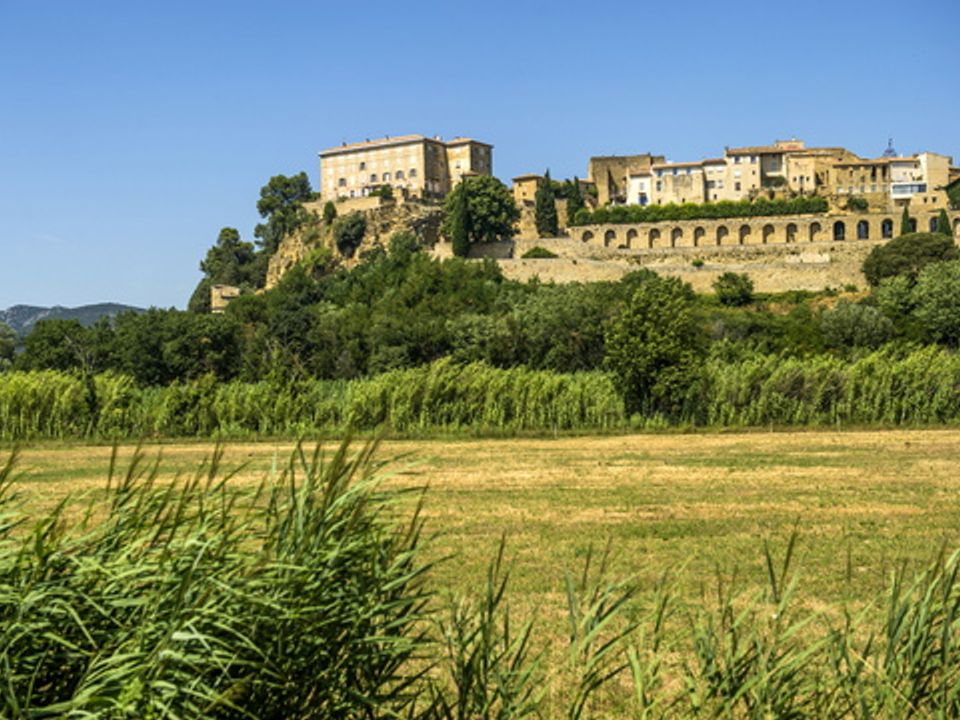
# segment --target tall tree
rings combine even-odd
[[[220,230],[216,243],[208,251],[205,258],[200,264],[200,268],[204,275],[190,299],[188,306],[189,311],[202,313],[210,311],[210,290],[213,285],[220,284],[237,286],[244,290],[251,290],[262,285],[262,275],[266,265],[259,257],[253,244],[241,241],[239,232],[235,228],[225,227]]]
[[[266,223],[258,224],[253,234],[259,239],[264,252],[271,255],[275,252],[281,240],[305,223],[306,215],[301,204],[313,197],[313,192],[305,171],[293,176],[276,175],[270,178],[267,185],[261,188],[257,209],[261,216],[267,219]]]
[[[909,234],[913,232],[913,229],[909,213],[908,206],[904,206],[901,221],[901,229],[900,234],[903,235]]]
[[[449,225],[450,238],[454,255],[458,257],[464,257],[468,255],[470,242],[469,233],[468,191],[465,185],[465,180],[461,180],[457,190],[456,197],[450,208]]]
[[[14,353],[17,339],[16,333],[6,324],[0,322],[0,370],[3,370],[11,364],[14,357]]]
[[[497,241],[512,236],[515,223],[519,216],[512,194],[499,180],[491,176],[464,177],[454,190],[447,196],[444,207],[444,220],[441,230],[443,235],[452,240],[454,236],[454,225],[458,216],[466,218],[466,234],[470,243]],[[462,212],[464,204],[467,212]]]
[[[953,235],[953,232],[950,219],[945,209],[941,209],[938,215],[937,222],[937,232],[951,236]]]
[[[556,237],[559,231],[554,191],[552,185],[549,170],[546,170],[543,183],[538,188],[535,195],[535,222],[538,234],[542,237]]]
[[[575,219],[576,213],[585,207],[579,180],[575,175],[572,182],[572,187],[567,199],[567,219],[568,225],[572,225]]]
[[[705,337],[694,310],[694,295],[690,286],[675,278],[661,278],[651,273],[639,276],[637,286],[621,314],[608,324],[605,336],[605,364],[614,373],[629,412],[650,413],[661,412],[672,414],[681,410],[697,377],[705,344]]]

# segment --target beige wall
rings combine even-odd
[[[650,172],[652,164],[665,161],[663,157],[647,154],[624,156],[601,156],[589,158],[588,167],[588,179],[596,185],[598,205],[602,206],[615,202],[624,202],[626,198],[628,179],[631,174],[640,174]]]
[[[652,188],[652,204],[664,204],[702,203],[706,200],[704,174],[702,166],[680,165],[667,165],[661,166],[655,165],[653,169]]]

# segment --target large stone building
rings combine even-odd
[[[363,197],[380,188],[389,186],[405,197],[442,198],[466,175],[492,175],[492,145],[468,138],[457,138],[448,141],[417,135],[408,135],[337,146],[320,152],[321,195],[324,200]]]
[[[600,204],[680,204],[752,199],[763,196],[816,195],[827,197],[837,208],[849,207],[851,198],[862,198],[872,210],[887,211],[906,205],[934,209],[948,206],[947,185],[951,183],[952,158],[937,153],[925,152],[910,156],[899,156],[890,146],[880,159],[864,159],[841,147],[807,148],[801,140],[792,139],[765,146],[726,148],[724,157],[693,162],[666,162],[662,156],[644,155],[591,158],[588,167],[589,176],[596,181]]]

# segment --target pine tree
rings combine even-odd
[[[950,219],[945,209],[941,209],[937,219],[937,232],[953,236]]]
[[[542,237],[556,237],[559,233],[558,220],[554,195],[549,170],[545,174],[544,181],[537,190],[535,196],[535,222],[538,234]]]
[[[908,206],[904,206],[903,212],[901,220],[901,230],[900,234],[903,235],[909,234],[913,232],[913,229],[911,223],[911,219],[908,210]]]
[[[450,230],[453,254],[458,257],[466,257],[469,252],[470,243],[469,232],[469,212],[466,180],[462,179],[455,192],[457,196],[454,200],[450,220]]]

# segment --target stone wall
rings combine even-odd
[[[682,278],[699,291],[709,291],[714,278],[727,271],[750,274],[758,291],[812,290],[853,285],[862,288],[867,286],[860,269],[869,251],[887,241],[884,234],[898,235],[900,218],[887,214],[845,214],[692,221],[630,225],[605,225],[570,228],[573,237],[516,239],[472,248],[470,256],[495,258],[508,278],[524,281],[536,276],[544,281],[582,282],[618,279],[630,271],[643,267],[659,273]],[[536,246],[558,255],[556,259],[523,259],[523,255]],[[927,229],[934,212],[918,212],[914,214],[920,230]],[[960,213],[953,212],[951,218],[960,241]],[[833,240],[834,233],[840,234],[838,222],[843,228],[843,240]]]

